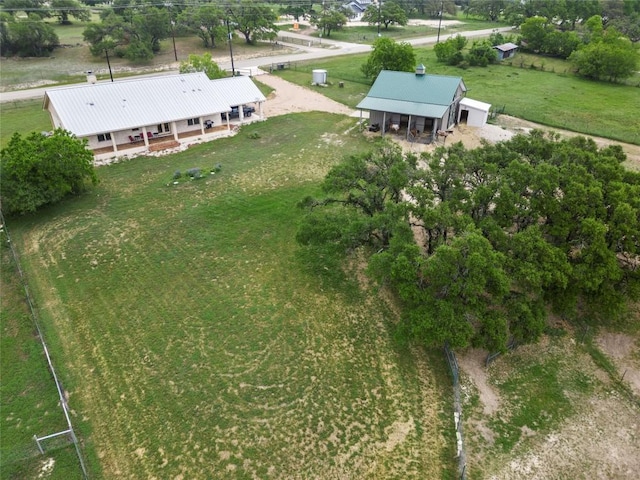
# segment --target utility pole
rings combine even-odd
[[[443,11],[444,0],[441,2],[441,6],[439,14],[439,23],[438,27],[437,42],[435,43],[439,43],[439,42],[441,27]]]
[[[103,50],[105,51],[106,58],[109,70],[110,78],[112,83],[114,81],[111,67],[108,53],[108,49]]]
[[[232,34],[230,28],[230,24],[229,19],[228,17],[226,21],[227,25],[228,35],[229,47],[230,55],[232,70],[232,77],[235,77],[235,72],[233,55],[232,46]],[[230,9],[229,12],[231,12]]]
[[[167,7],[169,14],[170,18],[171,30],[173,46],[174,53],[174,57],[176,62],[178,61],[176,46],[175,41],[175,31],[174,29],[175,23],[172,16],[172,12],[171,7],[172,7],[172,3],[165,3],[166,8]]]

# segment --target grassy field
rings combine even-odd
[[[640,144],[640,132],[637,127],[637,110],[639,89],[633,86],[590,81],[562,72],[557,62],[547,63],[544,71],[540,70],[542,59],[538,59],[537,68],[531,68],[525,63],[525,68],[520,68],[517,56],[512,65],[504,64],[493,65],[486,68],[470,68],[465,70],[440,64],[436,60],[432,48],[416,48],[416,61],[427,66],[427,72],[462,77],[468,89],[468,97],[489,103],[498,108],[505,107],[505,113],[541,124],[617,140],[628,143]],[[367,55],[353,55],[296,63],[292,69],[274,72],[289,81],[313,88],[334,99],[350,106],[355,107],[368,91],[371,85],[358,69],[366,60]],[[310,87],[311,71],[319,68],[328,70],[329,87]],[[344,88],[339,87],[340,80],[344,83]]]
[[[390,327],[398,316],[394,304],[366,285],[356,256],[343,269],[337,256],[302,250],[293,239],[302,212],[294,206],[303,196],[314,193],[326,170],[345,154],[371,147],[356,130],[353,118],[314,113],[284,116],[242,128],[238,136],[197,146],[182,153],[160,158],[141,158],[99,169],[100,184],[94,192],[34,216],[9,223],[40,306],[54,355],[66,361],[62,374],[76,424],[88,445],[93,478],[454,478],[450,385],[440,352],[432,354],[400,346],[391,339]],[[223,171],[197,181],[172,181],[174,171],[197,167],[207,171],[219,162]]]
[[[66,430],[67,426],[58,400],[58,396],[53,379],[49,372],[40,342],[24,298],[25,293],[19,278],[4,231],[0,235],[1,246],[0,259],[0,273],[2,280],[2,294],[0,298],[0,332],[0,379],[0,394],[2,414],[0,418],[0,478],[5,479],[39,478],[44,473],[49,480],[80,478],[81,472],[74,447],[63,437],[42,442],[47,454],[40,456],[33,435],[41,437]]]
[[[378,36],[378,30],[377,25],[369,25],[365,26],[350,26],[347,28],[332,31],[328,38],[331,40],[353,43],[368,44],[372,44]],[[386,30],[382,24],[380,34],[386,37],[391,38],[397,41],[426,36],[435,36],[438,32],[438,28],[424,25],[411,25],[403,26],[391,25]],[[460,19],[461,24],[446,26],[441,29],[441,35],[449,35],[456,32],[478,30],[503,26],[506,24],[493,23],[485,21],[471,20],[466,20]],[[313,28],[309,28],[302,32],[318,39],[321,32]]]

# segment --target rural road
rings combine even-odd
[[[350,54],[365,53],[371,50],[371,45],[356,44],[336,41],[328,39],[322,39],[323,47],[317,47],[293,44],[285,44],[302,51],[304,53],[289,53],[281,55],[234,60],[234,69],[246,69],[263,65],[279,63],[285,63],[291,61],[302,61]],[[43,97],[46,90],[56,88],[53,86],[28,89],[0,93],[0,102],[9,102]],[[459,34],[468,38],[488,36],[495,31],[510,31],[512,27],[503,27],[496,29],[487,29],[474,31],[462,32],[440,36],[441,40],[445,40],[451,36]],[[405,41],[413,45],[422,45],[435,44],[437,40],[436,35],[411,39]],[[279,33],[286,37],[317,40],[314,36],[313,38],[300,34],[286,31]],[[158,75],[177,74],[178,70],[172,70],[147,75],[145,76]],[[231,61],[218,63],[220,67],[227,70],[231,70]],[[130,80],[133,77],[125,77]]]

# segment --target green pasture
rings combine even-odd
[[[92,478],[123,478],[453,478],[455,469],[450,387],[441,353],[403,347],[392,339],[392,324],[399,318],[395,305],[366,281],[358,255],[341,252],[305,250],[295,243],[296,226],[304,212],[295,206],[304,196],[316,194],[321,178],[344,155],[373,147],[359,132],[354,118],[315,112],[284,116],[243,127],[236,137],[195,146],[184,152],[162,157],[140,158],[97,169],[101,184],[92,192],[35,215],[8,222],[42,315],[53,356],[58,359],[74,420],[86,446]],[[202,180],[174,179],[176,172],[201,167]],[[223,168],[216,174],[209,173],[218,162]]]
[[[0,233],[1,248],[0,257],[0,272],[2,285],[0,327],[1,331],[0,340],[0,404],[2,412],[0,419],[0,479],[37,478],[59,479],[80,478],[81,472],[75,449],[65,436],[41,442],[47,455],[40,455],[33,435],[41,437],[66,430],[67,426],[53,379],[49,371],[35,327],[25,300],[25,293],[13,260],[5,232]]]
[[[496,108],[504,107],[507,114],[545,125],[608,138],[628,143],[640,144],[640,133],[637,118],[639,89],[635,86],[590,81],[565,73],[558,60],[550,61],[539,57],[537,62],[520,65],[518,54],[511,63],[496,64],[485,68],[478,67],[463,69],[444,65],[436,61],[434,51],[430,48],[416,48],[416,61],[426,66],[429,73],[462,77],[468,89],[468,97],[492,104]],[[366,60],[367,54],[320,59],[307,62],[296,62],[291,69],[273,72],[288,80],[317,90],[330,97],[354,108],[370,89],[370,82],[361,74],[360,67]],[[311,87],[311,70],[320,68],[328,71],[329,87]],[[342,80],[344,87],[338,87]]]
[[[43,99],[35,99],[13,102],[8,102],[0,103],[0,148],[4,148],[8,143],[14,133],[19,133],[23,135],[33,132],[50,131],[52,127],[48,112],[42,109]]]

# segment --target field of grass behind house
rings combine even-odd
[[[197,146],[182,153],[158,158],[141,158],[99,169],[100,184],[96,191],[30,218],[10,222],[39,303],[55,355],[66,363],[63,378],[81,433],[92,449],[88,456],[93,478],[399,478],[452,478],[454,441],[451,437],[450,388],[440,353],[431,357],[395,344],[388,329],[397,316],[391,305],[359,283],[358,261],[345,270],[334,255],[305,252],[293,240],[301,213],[295,203],[314,191],[329,167],[345,154],[371,147],[356,131],[354,119],[315,112],[275,118],[243,128],[236,137]],[[206,174],[218,162],[222,171],[197,181],[171,180],[175,171],[199,166]]]
[[[530,68],[531,63],[524,63],[521,68],[517,55],[512,63],[497,64],[484,68],[477,67],[465,69],[444,65],[436,61],[432,47],[416,48],[416,61],[426,66],[428,73],[462,77],[468,89],[468,97],[488,103],[497,108],[504,107],[507,114],[545,125],[640,145],[640,132],[637,127],[637,117],[639,88],[635,86],[590,81],[569,74],[557,62],[546,61],[543,72],[544,59],[533,60],[529,55],[526,60],[532,61],[537,68]],[[338,101],[354,107],[366,96],[371,84],[361,73],[360,66],[366,62],[367,54],[336,57],[294,63],[292,69],[273,72],[288,80],[312,88]],[[326,87],[310,87],[312,69],[326,69],[330,85]],[[341,80],[345,86],[339,87]]]

